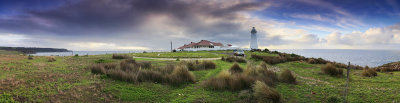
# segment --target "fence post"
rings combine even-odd
[[[349,79],[350,75],[349,77],[350,73],[350,68],[351,70],[350,66],[350,62],[348,62],[347,73],[347,77],[345,90],[344,97],[344,103],[347,103],[347,99],[346,101],[348,89],[349,82]]]

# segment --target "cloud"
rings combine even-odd
[[[0,17],[0,32],[7,33],[14,33],[23,34],[36,40],[40,40],[40,44],[50,46],[50,44],[73,43],[91,42],[112,43],[119,46],[136,47],[163,48],[168,47],[165,43],[172,41],[182,45],[185,41],[193,41],[201,39],[222,40],[215,37],[230,35],[233,37],[223,38],[226,42],[230,42],[243,41],[243,38],[234,38],[247,34],[248,25],[244,25],[239,22],[248,12],[259,11],[267,8],[270,4],[264,1],[246,0],[239,0],[217,1],[212,0],[206,1],[178,0],[82,0],[73,2],[66,2],[62,5],[53,8],[37,10],[31,9],[23,11],[23,15],[4,15]],[[74,48],[67,46],[65,48]]]

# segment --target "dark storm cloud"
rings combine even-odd
[[[16,31],[24,33],[49,33],[59,35],[102,35],[117,34],[129,30],[133,30],[137,29],[136,27],[148,22],[148,17],[153,16],[166,15],[173,20],[171,25],[184,26],[192,34],[210,34],[210,32],[217,34],[231,31],[239,28],[241,26],[239,25],[228,21],[237,19],[237,12],[242,11],[253,10],[265,6],[266,3],[250,2],[246,2],[223,8],[218,5],[207,4],[209,2],[201,1],[191,1],[169,0],[83,0],[79,2],[68,2],[64,5],[57,8],[46,10],[29,10],[24,16],[14,16],[9,18],[18,18],[16,19],[11,19],[1,18],[0,27],[8,30],[9,31]],[[218,19],[222,19],[218,22],[205,24],[200,17]]]

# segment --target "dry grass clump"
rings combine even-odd
[[[361,74],[362,76],[367,77],[374,77],[378,75],[376,71],[377,70],[375,70],[371,68],[371,69],[367,66],[366,66]]]
[[[239,65],[238,63],[234,63],[230,68],[229,71],[232,73],[239,73],[243,72],[243,70]]]
[[[385,72],[387,72],[400,71],[400,62],[394,62],[386,64],[385,64],[381,66],[377,67],[376,66],[376,71]]]
[[[212,78],[206,81],[205,84],[208,87],[215,90],[226,90],[224,89],[231,90],[240,90],[250,88],[250,87],[253,82],[254,81],[250,79],[252,78],[248,78],[242,74],[233,74],[227,71],[222,71],[214,78]]]
[[[231,56],[226,58],[224,57],[222,57],[221,60],[229,62],[235,62],[242,63],[246,63],[247,62],[244,58]]]
[[[296,84],[297,83],[296,78],[292,73],[290,70],[287,69],[283,71],[280,76],[279,79],[281,82],[292,84]]]
[[[132,58],[130,56],[122,54],[113,54],[112,57],[112,59],[125,59]]]
[[[261,81],[266,84],[273,87],[278,80],[276,73],[261,66],[256,66],[248,65],[246,69],[242,72],[238,72],[230,70],[228,71],[223,71],[219,73],[216,77],[212,78],[211,78],[205,82],[205,86],[215,90],[231,90],[233,91],[247,89],[251,88],[251,86],[256,80]],[[239,65],[237,65],[232,66],[235,68]]]
[[[295,61],[305,60],[306,59],[305,57],[294,54],[279,53],[278,52],[279,56],[265,56],[255,55],[251,55],[251,58],[257,60],[261,60],[268,64],[277,64],[286,62]]]
[[[253,94],[254,98],[258,101],[256,102],[263,103],[278,103],[282,102],[281,100],[282,98],[280,93],[273,88],[260,81],[256,81],[254,85],[253,86],[253,90],[254,92]]]
[[[28,60],[33,60],[33,56],[32,55],[28,55]]]
[[[48,60],[48,62],[53,62],[57,60],[53,57],[49,57]]]
[[[193,73],[189,72],[189,70],[184,66],[176,66],[171,75],[169,75],[170,83],[174,84],[175,85],[187,82],[194,83],[195,81],[195,77]]]
[[[192,83],[195,82],[195,76],[185,67],[187,66],[177,65],[179,66],[168,65],[164,67],[153,67],[151,66],[151,62],[137,62],[134,60],[127,59],[127,60],[122,61],[119,63],[106,63],[94,64],[90,66],[89,67],[92,73],[97,74],[104,74],[113,79],[118,80],[129,82],[137,83],[138,82],[148,82],[167,83],[175,85],[177,85],[188,82]],[[150,67],[148,68],[145,67]]]
[[[198,60],[194,61],[182,61],[179,63],[187,66],[187,67],[190,71],[201,70],[214,69],[216,68],[216,64],[215,63],[211,61],[207,61],[207,60],[199,62]]]
[[[107,73],[105,69],[103,64],[96,64],[89,66],[89,70],[90,69],[92,73],[97,74],[106,74]]]
[[[329,62],[330,61],[327,61],[321,58],[308,58],[307,61],[308,63],[313,64],[325,64]]]
[[[325,74],[327,74],[333,76],[339,76],[343,75],[343,70],[339,68],[336,68],[336,66],[330,63],[326,64],[323,68],[322,66],[321,71]]]

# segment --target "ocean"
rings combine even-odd
[[[292,53],[300,55],[307,57],[322,58],[330,61],[334,61],[347,64],[348,62],[352,62],[350,63],[362,66],[367,66],[374,67],[382,65],[388,63],[400,61],[400,50],[360,50],[340,49],[276,49],[276,51],[288,53]],[[34,54],[32,55],[37,56],[71,56],[76,54],[81,55],[96,55],[103,54],[124,53],[133,53],[144,52],[142,51],[76,51],[72,52],[46,52]],[[153,51],[149,51],[147,52],[151,52]]]
[[[375,67],[388,63],[400,61],[400,50],[361,50],[341,49],[277,49],[276,51],[288,53],[292,53],[300,55],[307,57],[322,58],[326,60],[333,61],[334,61],[347,64],[349,62],[352,64],[363,66]]]

